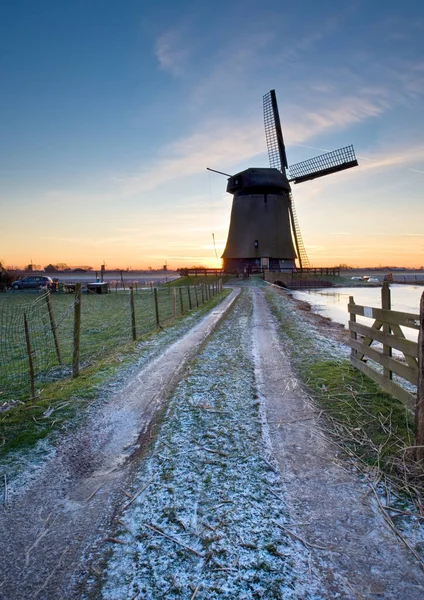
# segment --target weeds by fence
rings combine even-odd
[[[129,290],[110,294],[78,294],[77,289],[75,295],[46,293],[39,295],[15,293],[2,295],[0,303],[0,404],[31,398],[45,383],[72,376],[78,376],[79,372],[97,360],[105,358],[117,348],[165,325],[203,303],[222,290],[222,280],[213,285],[203,284],[192,286]]]

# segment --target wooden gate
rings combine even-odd
[[[424,322],[424,293],[421,299],[420,314],[400,312],[391,310],[391,301],[389,284],[385,282],[382,288],[382,304],[381,308],[363,306],[355,304],[353,296],[349,298],[348,310],[350,314],[349,327],[352,365],[379,384],[381,388],[388,392],[406,405],[411,411],[415,412],[416,424],[416,453],[418,458],[424,458],[424,340],[423,336]],[[420,331],[418,343],[407,339],[400,327],[405,327]],[[393,374],[417,387],[417,392],[409,391],[399,383],[393,380]],[[356,321],[358,315],[375,320],[371,326],[361,324]],[[368,359],[383,368],[379,370],[368,363]],[[374,342],[380,343],[378,347],[371,347]],[[398,351],[393,357],[393,350]]]

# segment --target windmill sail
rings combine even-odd
[[[264,120],[265,128],[265,132],[271,169],[272,168],[276,168],[283,172],[283,166],[286,170],[288,166],[281,126],[276,98],[275,90],[272,90],[263,97]]]
[[[289,207],[291,223],[294,238],[299,262],[301,268],[307,268],[311,266],[308,258],[301,234],[294,202],[292,194],[290,192],[290,202]]]
[[[290,166],[288,170],[290,175],[289,181],[295,184],[310,180],[353,167],[358,165],[354,150],[352,145],[327,153],[318,156]]]
[[[276,97],[275,90],[270,90],[263,98],[263,106],[265,133],[269,157],[270,167],[278,169],[284,174],[288,166],[287,159]],[[292,195],[290,193],[290,198],[289,211],[292,231],[297,251],[298,259],[301,268],[310,266],[301,235]]]

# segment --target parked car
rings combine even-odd
[[[13,282],[11,287],[15,290],[24,289],[37,289],[50,288],[53,282],[52,278],[45,276],[29,276],[19,280]]]
[[[380,283],[379,279],[375,277],[368,277],[367,282],[370,283]]]
[[[365,279],[361,276],[354,276],[350,278],[352,279],[350,280],[358,281],[362,281]]]

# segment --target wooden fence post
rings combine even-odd
[[[51,328],[53,334],[56,352],[59,364],[62,365],[62,359],[57,328],[54,315],[53,307],[51,299],[51,295],[49,290],[47,290],[46,297],[46,301],[48,309],[49,316]]]
[[[35,398],[35,383],[34,370],[32,356],[32,351],[30,341],[29,330],[27,318],[26,313],[24,313],[24,325],[25,335],[27,350],[29,365],[30,380],[31,394],[31,398]]]
[[[153,289],[154,295],[155,312],[156,320],[156,324],[157,328],[160,328],[160,324],[159,311],[158,299],[157,288],[155,288]]]
[[[383,283],[381,293],[382,310],[383,309],[391,310],[391,296],[389,284],[387,281]],[[392,348],[389,346],[383,344],[383,354],[390,357],[392,356]],[[393,373],[387,368],[383,368],[383,373],[385,377],[391,380],[393,379]],[[390,334],[391,330],[389,323],[383,323],[383,328],[382,326],[383,333]]]
[[[179,293],[180,305],[181,315],[185,314],[184,313],[183,298],[182,292],[182,288],[180,287],[179,287]]]
[[[81,296],[82,298],[81,289],[81,282],[75,284],[74,314],[74,336],[73,359],[73,370],[72,374],[73,378],[79,377],[79,367],[80,345],[81,312]]]
[[[196,306],[197,307],[199,306],[198,295],[197,284],[195,284],[194,287],[194,292],[195,296]]]
[[[192,308],[192,303],[191,299],[190,286],[187,286],[188,300],[189,306],[189,310],[193,309]]]
[[[204,285],[203,283],[199,285],[201,285],[201,291],[202,305],[205,301],[204,286]]]
[[[133,286],[130,286],[130,305],[131,315],[132,335],[133,341],[137,341],[136,324],[135,314],[134,293]]]
[[[352,313],[349,313],[349,317],[350,321],[355,322],[356,322],[356,314]],[[350,331],[350,335],[351,339],[356,340],[357,338],[357,333],[352,331]],[[357,352],[352,346],[351,351],[351,356],[355,357],[357,353]],[[349,300],[349,304],[354,304],[354,297],[350,295]]]
[[[424,460],[424,292],[421,297],[420,306],[420,325],[418,343],[418,373],[417,398],[415,416],[415,445],[417,446],[415,455],[417,460]]]
[[[176,316],[177,312],[176,308],[177,304],[176,289],[175,287],[172,288],[173,302],[173,315],[174,321],[176,320]]]

